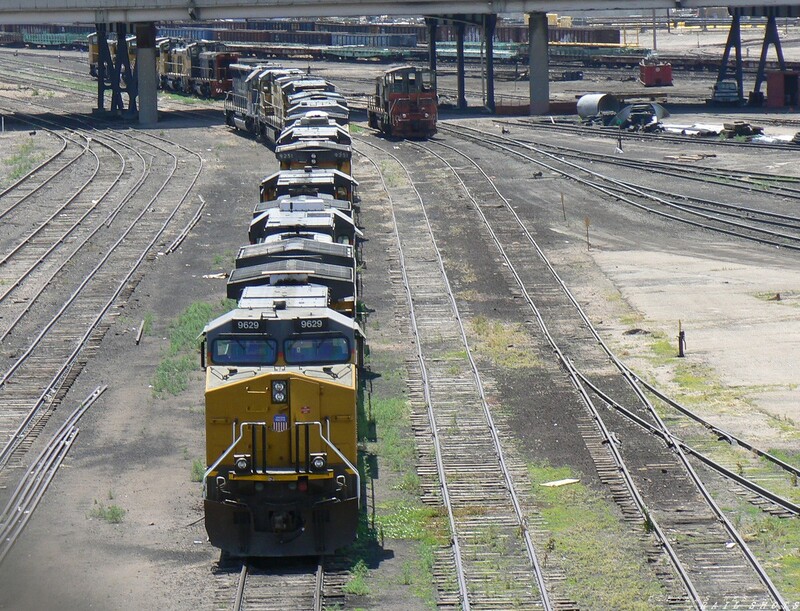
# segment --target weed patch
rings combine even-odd
[[[359,596],[363,596],[369,594],[369,589],[367,583],[367,579],[369,575],[369,569],[363,560],[359,560],[351,570],[351,575],[349,581],[343,586],[343,590],[347,593]]]
[[[235,307],[235,302],[231,300],[224,300],[215,306],[204,302],[196,302],[187,307],[174,323],[170,325],[169,334],[169,347],[166,355],[157,366],[152,385],[154,396],[162,398],[168,395],[176,395],[184,391],[188,386],[190,373],[198,368],[197,344],[199,335],[206,324],[216,316]]]
[[[4,162],[9,168],[9,172],[8,179],[13,182],[17,180],[29,172],[35,165],[41,157],[35,153],[35,144],[34,139],[30,138],[20,144],[13,155],[7,158]]]
[[[556,468],[545,465],[529,466],[530,477],[545,523],[552,536],[541,562],[546,566],[549,556],[557,556],[562,564],[571,567],[564,585],[568,593],[582,608],[643,610],[660,608],[664,593],[661,586],[643,561],[646,556],[637,537],[621,525],[611,503],[602,498],[598,493],[580,483],[559,487],[544,487],[539,485],[549,481],[578,477],[569,468]]]
[[[197,459],[192,462],[191,469],[190,480],[193,482],[202,482],[206,469],[205,463],[201,459]]]
[[[484,317],[478,316],[471,321],[470,328],[472,335],[478,340],[476,351],[490,359],[496,366],[506,369],[513,369],[539,366],[540,362],[533,353],[530,340],[524,330],[518,325],[508,325],[498,321],[491,321]]]
[[[127,511],[117,505],[111,505],[107,506],[95,500],[95,505],[90,513],[90,517],[102,519],[108,523],[114,524],[118,524],[122,522]]]

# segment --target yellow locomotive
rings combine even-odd
[[[356,534],[361,486],[357,469],[356,408],[361,331],[354,319],[328,308],[328,289],[315,284],[245,287],[238,308],[209,323],[203,333],[206,360],[206,423],[208,468],[204,480],[205,523],[211,543],[233,556],[292,556],[330,553],[354,540]]]

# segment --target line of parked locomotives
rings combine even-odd
[[[313,165],[318,156],[324,154],[331,167],[350,173],[350,135],[348,130],[349,110],[344,98],[330,83],[309,74],[287,77],[284,70],[267,65],[257,66],[246,63],[230,64],[231,90],[225,100],[225,121],[231,127],[249,132],[276,146],[279,161],[287,160],[299,167]],[[411,66],[400,66],[387,71],[376,79],[374,95],[369,97],[367,112],[369,126],[391,136],[426,138],[436,133],[438,106],[435,77],[430,69]],[[312,139],[325,143],[314,147],[290,145],[298,139],[305,141]],[[302,129],[300,137],[295,135],[295,129]],[[297,126],[290,129],[284,126]]]
[[[227,283],[227,297],[237,300],[237,307],[209,323],[202,332],[201,359],[206,372],[206,471],[204,479],[205,524],[211,543],[232,556],[292,556],[331,553],[355,539],[362,487],[357,467],[357,404],[364,340],[357,319],[357,251],[361,235],[354,218],[357,182],[350,176],[351,151],[346,100],[326,81],[296,70],[250,65],[251,74],[270,73],[271,84],[283,99],[278,108],[306,108],[306,113],[283,111],[276,115],[284,124],[274,140],[280,170],[260,181],[259,198],[249,224],[249,244],[240,248]]]

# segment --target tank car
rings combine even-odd
[[[426,138],[435,134],[438,114],[438,103],[435,80],[435,76],[429,69],[410,66],[403,66],[388,70],[376,79],[375,94],[368,100],[368,120],[369,126],[382,132],[388,136],[419,138]]]

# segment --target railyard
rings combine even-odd
[[[795,566],[798,532],[792,506],[768,499],[689,458],[734,528],[730,531],[685,478],[680,453],[621,414],[623,404],[644,417],[641,398],[633,397],[615,360],[599,349],[599,336],[623,364],[715,426],[789,460],[794,472],[737,449],[658,401],[657,411],[686,445],[797,504],[797,269],[796,156],[792,148],[758,148],[692,139],[674,140],[568,129],[528,118],[500,119],[476,115],[443,121],[438,137],[426,143],[385,140],[356,123],[353,174],[360,181],[361,222],[370,228],[362,271],[370,356],[366,408],[377,434],[362,434],[370,475],[368,514],[375,528],[354,553],[371,571],[352,570],[351,586],[330,594],[329,608],[417,609],[433,604],[453,608],[466,590],[476,608],[542,608],[539,587],[547,588],[555,608],[661,608],[693,604],[684,582],[696,584],[695,604],[772,605],[771,584],[789,609],[800,603]],[[219,276],[229,270],[261,178],[275,171],[275,160],[262,145],[223,126],[221,104],[162,97],[162,123],[152,131],[87,123],[92,84],[69,54],[14,57],[4,50],[1,106],[18,114],[1,154],[63,164],[75,159],[55,193],[101,184],[119,192],[85,192],[39,230],[48,210],[3,204],[14,234],[4,235],[3,390],[51,398],[42,381],[61,382],[77,334],[85,332],[90,352],[76,353],[56,414],[70,411],[98,387],[108,386],[80,420],[81,432],[1,570],[0,606],[43,609],[56,596],[63,608],[221,607],[213,574],[235,572],[205,540],[198,484],[191,481],[192,464],[202,456],[202,382],[192,373],[183,392],[154,389],[157,364],[174,357],[198,360],[194,349],[169,355],[170,327],[196,301],[216,308],[226,292]],[[0,506],[13,491],[10,475],[28,465],[52,429],[43,427],[4,467]],[[25,270],[40,258],[35,231],[57,234],[46,242],[66,251],[34,280]],[[91,289],[93,266],[107,253],[122,258],[108,267],[113,283]],[[359,93],[348,67],[321,65],[325,77]],[[44,354],[32,373],[18,372],[23,356]],[[624,454],[630,478],[620,474],[608,447]],[[686,357],[676,359],[678,324],[686,334]],[[84,283],[94,302],[75,315]],[[85,263],[65,257],[70,247],[95,258]],[[564,87],[565,98],[575,86],[603,86],[605,77]],[[748,566],[739,551],[747,544],[757,560]],[[65,352],[37,344],[39,332]],[[793,130],[794,114],[781,114],[785,130]],[[56,86],[41,77],[58,72],[64,81]],[[108,510],[125,511],[117,525]],[[609,437],[593,422],[604,419]],[[15,73],[33,62],[38,70]],[[21,303],[42,309],[21,312]],[[114,255],[120,245],[134,252]]]

